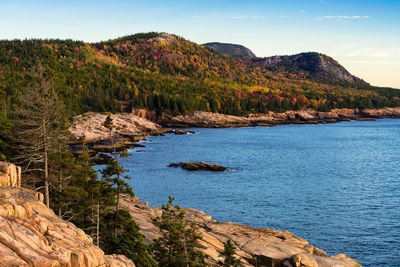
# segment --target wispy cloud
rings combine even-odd
[[[314,18],[318,21],[333,20],[339,21],[348,20],[355,20],[368,19],[371,17],[369,16],[362,16],[358,15],[352,16],[338,15],[334,15],[336,16],[319,16]]]
[[[193,16],[193,18],[198,19],[208,19],[212,18],[217,19],[222,19],[241,20],[255,20],[264,19],[265,17],[266,16],[258,15],[249,15],[245,14],[237,15],[219,14],[213,13],[215,14],[205,15],[197,15]]]
[[[236,19],[241,20],[254,19],[254,20],[258,19],[262,19],[265,17],[263,16],[254,16],[244,15],[240,15],[238,16],[229,16],[230,19]]]
[[[308,12],[305,10],[299,10],[299,12],[304,14]]]
[[[344,61],[341,63],[348,64],[383,64],[396,65],[400,64],[400,61]]]
[[[337,48],[339,49],[331,56],[334,56],[351,59],[356,59],[354,60],[360,59],[379,60],[381,61],[373,61],[376,62],[398,62],[400,59],[400,47],[380,47],[374,48],[370,47],[366,47],[360,44],[345,44]]]

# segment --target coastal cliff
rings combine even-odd
[[[81,230],[71,223],[63,220],[54,214],[52,210],[48,208],[42,203],[43,195],[35,191],[14,186],[14,177],[10,175],[16,167],[15,165],[1,162],[1,166],[6,166],[0,174],[0,179],[3,183],[0,187],[0,252],[1,266],[29,266],[46,267],[69,266],[73,267],[77,266],[98,267],[134,267],[134,263],[123,255],[105,255],[103,251],[98,247],[94,245],[92,239]]]

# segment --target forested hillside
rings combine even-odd
[[[185,113],[199,110],[241,115],[245,113],[305,109],[328,110],[335,108],[379,108],[385,106],[400,106],[400,91],[387,88],[375,88],[363,82],[344,82],[336,79],[324,82],[319,79],[313,79],[312,73],[303,68],[295,68],[287,65],[266,66],[258,62],[239,61],[219,53],[205,46],[196,44],[174,35],[158,33],[146,33],[133,35],[98,43],[89,43],[67,40],[22,40],[0,41],[0,90],[2,111],[11,110],[13,105],[18,105],[18,100],[32,81],[31,70],[41,64],[45,69],[45,75],[53,80],[58,93],[72,115],[88,111],[128,111],[132,107],[142,107],[172,114]]]

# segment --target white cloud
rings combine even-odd
[[[333,20],[339,21],[346,20],[353,20],[368,19],[371,17],[369,16],[362,16],[358,15],[352,16],[338,15],[334,15],[336,16],[319,16],[314,18],[318,21]]]
[[[305,10],[299,10],[299,12],[304,14],[308,12]]]

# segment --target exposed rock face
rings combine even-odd
[[[197,111],[192,114],[188,115],[181,115],[173,117],[172,116],[164,115],[161,119],[160,123],[165,126],[173,125],[173,127],[207,127],[211,128],[226,127],[232,127],[249,126],[249,121],[247,118],[229,115],[207,112]]]
[[[16,166],[13,164],[5,162],[0,162],[0,186],[11,186],[20,187],[21,185],[21,168]]]
[[[183,162],[179,163],[172,163],[167,166],[170,167],[180,167],[183,169],[189,170],[192,171],[204,170],[213,171],[224,171],[228,170],[224,167],[216,164],[210,164],[202,162]]]
[[[111,117],[113,120],[114,128],[113,133],[115,138],[122,137],[130,137],[148,135],[158,135],[164,132],[163,128],[159,125],[144,118],[128,113],[122,114],[112,114]],[[94,142],[109,139],[109,132],[103,125],[107,115],[99,113],[86,113],[86,114],[78,116],[70,128],[70,132],[76,136],[77,138],[84,137],[86,142]]]
[[[370,109],[362,110],[361,112],[362,116],[366,117],[375,118],[396,118],[400,117],[400,108],[385,108],[381,109]]]
[[[131,114],[136,116],[142,118],[152,121],[156,121],[157,119],[157,115],[156,111],[150,111],[146,109],[142,108],[138,109],[134,108],[131,110]]]
[[[249,114],[243,117],[207,112],[194,112],[193,114],[176,116],[174,117],[165,115],[160,119],[159,123],[165,126],[172,127],[203,127],[210,128],[233,127],[258,126],[269,126],[281,124],[289,124],[293,123],[297,124],[333,122],[351,120],[360,120],[382,118],[400,118],[400,107],[395,108],[371,109],[362,110],[354,109],[335,109],[329,112],[320,112],[311,110],[289,111],[282,113],[278,113],[270,112],[266,114]]]
[[[92,239],[81,230],[71,223],[64,221],[58,217],[39,200],[35,196],[35,192],[25,189],[13,187],[0,187],[0,252],[1,266],[27,266],[48,267],[69,266],[73,267],[82,266],[94,267],[98,266],[133,267],[134,265],[132,261],[121,255],[104,255],[104,253],[100,248],[93,245]]]
[[[202,235],[202,240],[200,241],[201,249],[208,257],[207,262],[209,266],[215,266],[218,261],[224,259],[219,256],[224,249],[223,243],[230,237],[237,248],[236,253],[241,259],[240,266],[265,266],[272,267],[279,266],[296,267],[300,266],[321,267],[331,266],[354,267],[360,267],[358,263],[343,254],[335,256],[327,257],[325,252],[313,246],[306,241],[288,232],[283,232],[275,230],[254,228],[244,225],[232,223],[221,223],[211,219],[211,217],[203,212],[193,209],[185,209],[187,220],[196,222]],[[147,243],[152,243],[154,239],[161,236],[158,228],[152,223],[152,219],[161,215],[161,210],[157,208],[149,208],[146,202],[141,202],[136,198],[132,198],[127,196],[123,196],[120,204],[122,208],[128,210],[139,225]]]
[[[249,49],[241,45],[236,44],[224,43],[214,42],[210,42],[212,43],[205,43],[204,45],[211,48],[216,51],[225,55],[236,58],[239,57],[251,58],[255,57],[255,54]]]

